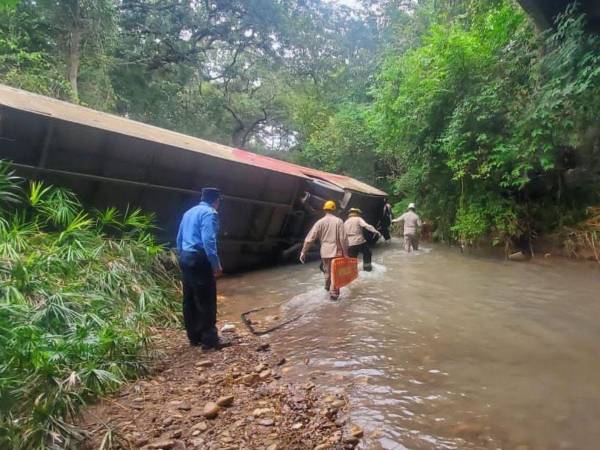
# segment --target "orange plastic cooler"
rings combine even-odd
[[[358,260],[355,258],[340,257],[333,260],[331,264],[332,285],[339,289],[349,284],[358,277]]]

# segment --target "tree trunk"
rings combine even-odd
[[[247,145],[248,140],[259,124],[266,122],[267,118],[267,112],[263,108],[264,117],[255,120],[252,124],[248,125],[243,124],[238,118],[238,125],[235,129],[232,136],[232,146],[239,148],[243,148]]]
[[[72,90],[72,94],[75,101],[79,101],[78,92],[78,78],[80,62],[81,41],[82,41],[83,30],[79,28],[74,28],[71,32],[69,45],[68,76]]]
[[[232,134],[232,146],[236,148],[240,148],[244,147],[247,134],[245,127],[241,126],[237,126],[234,130]]]
[[[82,25],[81,15],[80,0],[75,0],[72,9],[72,14],[73,20],[69,38],[68,71],[68,76],[72,91],[73,100],[77,102],[79,101],[78,90],[78,79],[81,54],[81,45],[84,31]]]

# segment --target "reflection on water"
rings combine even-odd
[[[273,334],[274,348],[290,361],[293,376],[314,379],[332,389],[345,389],[351,398],[352,420],[366,429],[364,448],[407,449],[501,448],[506,449],[594,449],[600,446],[600,273],[579,264],[515,263],[463,256],[443,247],[426,248],[414,254],[404,254],[398,241],[389,246],[381,245],[374,254],[374,272],[361,274],[361,278],[342,291],[341,301],[329,302],[317,264],[291,266],[247,274],[224,280],[221,291],[230,300],[222,305],[224,315],[238,320],[240,313],[253,308],[281,303],[275,310],[280,319],[303,313],[301,319]]]

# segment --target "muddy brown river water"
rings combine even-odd
[[[221,306],[226,319],[239,321],[239,313],[257,307],[281,304],[267,310],[273,323],[302,314],[301,318],[267,337],[275,351],[289,359],[289,376],[313,381],[334,390],[343,388],[349,395],[352,411],[350,420],[366,429],[362,448],[405,449],[600,449],[600,270],[579,263],[543,261],[529,264],[466,256],[446,247],[430,245],[410,255],[403,252],[398,239],[390,245],[379,245],[374,254],[374,272],[364,274],[344,291],[339,302],[329,301],[316,263],[258,271],[222,280],[221,290],[228,300]]]

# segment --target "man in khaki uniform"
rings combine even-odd
[[[419,244],[418,231],[422,226],[421,218],[415,213],[415,204],[411,202],[408,206],[408,211],[403,214],[398,218],[391,221],[394,223],[403,222],[404,230],[404,243],[405,251],[410,252],[413,250],[418,250]]]
[[[368,244],[363,233],[363,229],[365,229],[376,235],[381,235],[373,226],[369,224],[361,217],[362,211],[357,208],[351,208],[349,212],[349,218],[345,221],[344,226],[347,236],[348,234],[349,248],[348,252],[350,257],[357,258],[359,253],[362,254],[363,260],[363,270],[368,271],[372,271],[371,259],[372,255]]]
[[[334,287],[331,282],[331,262],[335,257],[348,256],[348,239],[344,227],[344,222],[333,214],[336,209],[336,205],[334,201],[327,201],[324,205],[325,216],[316,222],[309,232],[305,240],[300,256],[300,260],[303,264],[306,259],[306,253],[317,240],[320,242],[320,254],[322,261],[322,265],[325,276],[325,289],[329,291],[332,300],[339,298],[339,290]]]

